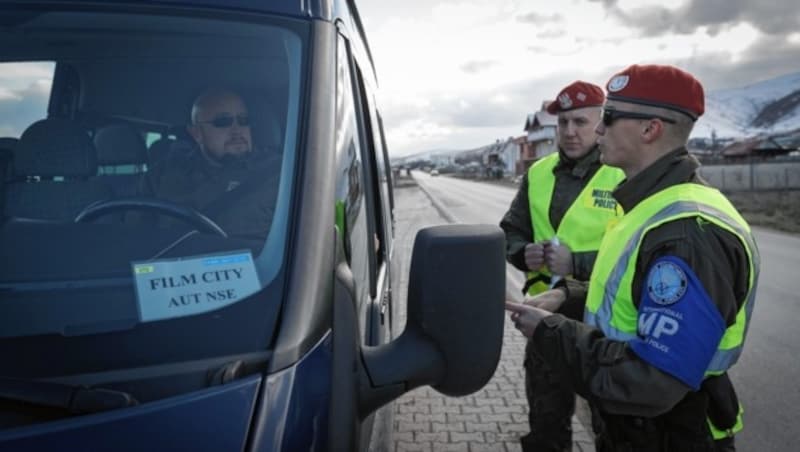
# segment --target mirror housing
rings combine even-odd
[[[362,358],[369,385],[362,385],[359,408],[362,418],[411,389],[426,384],[447,395],[460,396],[472,393],[484,386],[493,375],[499,361],[503,338],[505,286],[505,238],[499,227],[487,225],[443,225],[420,230],[414,242],[409,278],[406,328],[396,340],[382,346],[362,348]]]

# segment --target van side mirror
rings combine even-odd
[[[487,225],[446,225],[423,229],[417,235],[413,249],[409,278],[406,328],[396,340],[378,347],[363,347],[362,354],[365,370],[371,384],[362,388],[359,406],[360,416],[365,416],[384,404],[420,385],[430,385],[446,395],[459,396],[475,392],[485,385],[493,374],[499,361],[503,338],[505,283],[504,235],[498,227]]]

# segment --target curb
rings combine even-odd
[[[412,179],[416,182],[417,186],[423,191],[432,203],[434,207],[442,217],[450,223],[456,223],[460,222],[457,217],[450,212],[439,200],[439,199],[431,194],[425,184],[418,180],[412,175]]]

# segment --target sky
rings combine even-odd
[[[382,110],[391,157],[397,157],[422,151],[471,149],[513,136],[522,136],[526,116],[540,109],[544,100],[552,100],[561,88],[575,80],[584,80],[604,87],[609,77],[631,64],[673,64],[695,75],[708,91],[736,87],[800,71],[800,3],[796,0],[467,0],[357,0],[376,65]]]

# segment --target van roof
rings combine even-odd
[[[344,24],[351,24],[363,43],[368,58],[372,63],[372,56],[359,13],[354,0],[104,0],[101,4],[96,0],[51,0],[40,2],[51,6],[56,3],[105,7],[130,5],[135,6],[147,5],[162,6],[190,7],[261,13],[276,14],[309,20],[313,19],[333,22],[338,19],[343,19]],[[30,7],[38,2],[33,1],[12,1],[1,4],[2,7],[17,4]]]
[[[352,14],[357,14],[354,0],[104,0],[102,4],[133,5],[188,6],[201,8],[220,9],[231,11],[270,13],[292,16],[299,18],[332,21],[347,14],[348,8]],[[57,3],[73,4],[100,5],[97,1],[85,0],[52,0],[44,3],[52,4]],[[30,5],[37,2],[26,1],[12,2],[11,3]]]

